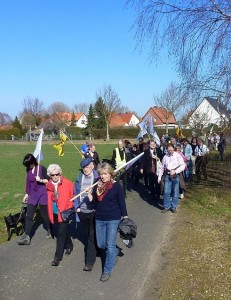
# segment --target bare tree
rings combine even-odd
[[[58,101],[57,102],[53,102],[48,108],[48,110],[47,110],[50,115],[54,115],[55,114],[58,112],[69,112],[70,110],[70,108],[65,103]]]
[[[187,102],[187,99],[185,94],[176,84],[172,82],[166,90],[159,96],[154,96],[154,101],[156,105],[161,107],[163,109],[162,112],[164,116],[166,123],[166,133],[168,133],[168,127],[170,119],[173,116],[177,116],[181,111],[185,109],[185,106]]]
[[[169,55],[176,63],[178,71],[182,76],[184,84],[187,88],[191,87],[191,91],[197,88],[204,91],[210,90],[209,94],[213,91],[215,95],[219,94],[226,102],[230,104],[230,92],[231,62],[230,58],[231,54],[231,48],[230,44],[231,34],[231,0],[202,0],[198,1],[190,0],[168,0],[164,1],[146,0],[127,0],[127,3],[134,5],[138,12],[138,16],[135,22],[137,45],[142,47],[147,40],[151,43],[150,58],[156,60],[162,49],[168,49]],[[227,82],[229,87],[227,90]]]
[[[74,111],[76,112],[80,112],[85,114],[86,116],[88,113],[88,112],[90,104],[84,103],[78,103],[80,104],[75,104],[74,107]]]
[[[5,125],[10,125],[12,122],[12,118],[6,113],[4,113],[0,112],[0,126]]]
[[[111,85],[105,85],[103,88],[98,90],[96,94],[96,98],[98,99],[102,99],[101,104],[101,111],[103,116],[106,123],[107,136],[107,140],[109,140],[110,139],[109,134],[109,124],[111,119],[114,112],[120,112],[121,105],[121,101],[117,92],[112,89]]]
[[[41,123],[41,119],[43,115],[45,110],[44,109],[43,103],[40,99],[36,98],[27,97],[27,98],[23,100],[23,110],[20,115],[21,115],[21,122],[24,127],[28,127],[29,128],[37,126]]]

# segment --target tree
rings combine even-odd
[[[107,140],[109,140],[110,139],[109,134],[109,127],[110,121],[114,112],[119,112],[121,107],[121,101],[117,93],[117,92],[112,89],[111,85],[105,85],[101,90],[100,88],[96,94],[97,99],[101,98],[102,100],[100,103],[100,107],[106,124],[107,136]]]
[[[24,127],[30,127],[28,128],[34,127],[38,127],[41,122],[42,117],[45,111],[43,106],[43,102],[37,98],[31,98],[29,97],[23,100],[23,110],[21,114],[21,122]]]
[[[85,114],[86,116],[89,110],[89,104],[85,103],[78,103],[80,104],[75,104],[74,107],[74,111],[77,112],[81,112]]]
[[[70,108],[65,103],[58,101],[57,102],[53,102],[48,108],[48,113],[51,115],[53,115],[57,113],[58,112],[69,112],[70,110]]]
[[[168,133],[168,127],[170,118],[174,115],[176,117],[179,112],[185,108],[184,104],[185,105],[187,103],[187,99],[185,94],[182,91],[176,84],[172,82],[164,92],[159,96],[154,96],[154,102],[163,109],[162,112],[164,116],[166,123],[166,133]]]
[[[73,111],[71,119],[71,126],[76,126],[76,123],[75,114]]]
[[[16,117],[12,123],[12,125],[14,128],[18,128],[21,134],[22,132],[23,134],[23,128],[19,121],[17,115]]]
[[[128,0],[127,3],[134,5],[138,12],[138,16],[135,22],[137,44],[142,47],[147,39],[150,43],[150,58],[157,60],[161,50],[159,49],[168,49],[169,57],[175,61],[177,69],[182,77],[183,86],[190,92],[194,92],[196,88],[199,92],[213,92],[214,96],[221,96],[223,104],[230,105],[231,63],[230,57],[231,53],[230,41],[231,37],[231,4],[230,0],[202,0],[198,1],[190,0],[173,0],[161,1],[149,0],[145,1],[141,0]]]
[[[96,120],[94,111],[93,106],[94,105],[90,104],[87,117],[88,122],[87,123],[87,130],[89,131],[90,135],[92,135],[92,131],[96,126]]]
[[[94,106],[95,115],[96,121],[95,119],[96,124],[96,128],[99,129],[106,129],[106,123],[103,111],[105,110],[101,108],[104,106],[104,103],[101,97],[99,97],[96,102]]]
[[[6,113],[4,113],[0,112],[0,126],[5,125],[10,125],[12,122],[12,120],[10,116]]]

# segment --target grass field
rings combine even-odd
[[[23,143],[17,142],[8,143],[0,142],[0,149],[1,156],[0,167],[1,178],[0,183],[0,234],[1,232],[0,243],[6,240],[6,236],[5,225],[3,217],[11,213],[15,213],[19,212],[22,205],[22,199],[25,192],[26,170],[22,163],[24,156],[28,153],[34,153],[36,142],[26,143],[28,142]],[[57,150],[53,148],[51,143],[43,143],[42,148],[44,159],[40,163],[47,167],[50,163],[56,163],[60,165],[63,171],[64,176],[73,181],[74,181],[79,172],[80,166],[81,156],[72,144],[65,142],[64,154],[65,153],[63,157],[58,156]],[[112,151],[116,144],[105,144],[97,144],[96,149],[101,160],[104,158],[111,159]],[[82,144],[76,144],[79,150]]]

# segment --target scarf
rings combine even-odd
[[[103,183],[101,179],[98,182],[97,188],[96,192],[98,201],[102,201],[104,197],[108,190],[112,188],[114,182],[112,180],[110,181],[104,182]]]

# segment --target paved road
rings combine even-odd
[[[143,299],[143,294],[145,287],[145,283],[148,277],[155,269],[158,263],[160,252],[160,247],[171,228],[171,223],[176,216],[170,213],[165,214],[161,214],[159,208],[155,207],[152,199],[148,200],[140,193],[134,190],[139,186],[128,192],[127,205],[129,215],[136,223],[138,227],[138,234],[135,240],[135,246],[129,249],[123,244],[120,238],[118,238],[118,244],[122,249],[124,255],[120,257],[109,281],[105,282],[100,282],[101,268],[101,261],[98,256],[96,263],[92,272],[86,272],[82,271],[84,264],[84,248],[82,242],[76,238],[74,240],[74,250],[70,256],[65,256],[58,267],[52,267],[50,264],[54,255],[55,245],[55,240],[45,238],[46,234],[42,226],[39,227],[29,246],[18,246],[15,239],[12,240],[0,246],[0,300],[13,299],[31,299],[35,300],[39,299],[69,299],[88,300],[107,299]]]

